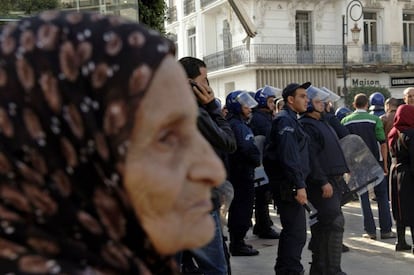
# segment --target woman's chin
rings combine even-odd
[[[186,246],[186,249],[192,249],[201,247],[205,245],[210,242],[213,238],[215,233],[215,224],[213,219],[211,215],[208,215],[198,222],[192,224],[187,227],[185,231],[182,231],[183,240]]]

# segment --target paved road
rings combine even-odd
[[[352,202],[343,207],[346,222],[344,238],[344,243],[350,247],[351,251],[343,254],[342,261],[342,265],[343,271],[350,275],[414,275],[414,255],[406,252],[395,252],[395,239],[381,240],[379,237],[379,227],[377,231],[377,240],[362,239],[363,229],[360,206],[359,202]],[[276,255],[278,240],[262,240],[257,238],[249,232],[246,242],[251,244],[260,251],[260,255],[253,257],[231,257],[233,275],[274,275],[273,267]],[[302,256],[303,256],[302,262],[308,274],[311,255],[305,246]],[[280,231],[280,219],[275,215],[275,211],[271,210],[271,214],[276,228]],[[378,217],[377,213],[376,202],[371,202],[372,207],[375,212],[374,216]],[[411,237],[408,230],[406,236],[407,242],[411,243]],[[308,230],[308,241],[310,234]],[[376,222],[378,227],[378,218]]]

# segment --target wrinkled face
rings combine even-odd
[[[299,113],[305,112],[307,109],[308,99],[307,95],[306,90],[302,88],[298,88],[296,91],[294,96],[288,96],[288,98],[287,98],[291,108],[296,112]]]
[[[136,115],[136,119],[130,142],[125,168],[125,187],[137,216],[158,252],[162,254],[173,254],[180,250],[198,247],[207,243],[213,237],[214,223],[210,214],[212,207],[210,190],[224,181],[225,175],[223,166],[208,143],[201,135],[196,126],[197,108],[183,70],[172,57],[166,57],[155,74],[148,92],[142,100]]]
[[[414,89],[410,89],[404,96],[404,101],[405,103],[410,105],[414,105]]]

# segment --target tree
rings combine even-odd
[[[139,21],[145,24],[151,28],[158,30],[161,33],[165,33],[164,23],[166,15],[166,8],[167,10],[166,3],[162,0],[137,0],[139,3]]]
[[[29,15],[33,13],[37,13],[44,10],[56,9],[58,6],[58,0],[19,0],[15,1],[15,9],[23,11],[26,15]]]
[[[363,93],[367,95],[369,97],[372,93],[377,92],[379,92],[384,95],[384,98],[388,98],[392,96],[391,95],[390,91],[386,88],[382,87],[366,86],[361,86],[359,87],[353,87],[348,90],[348,94],[345,98],[345,105],[349,107],[352,107],[352,103],[354,99],[354,96],[359,93]]]

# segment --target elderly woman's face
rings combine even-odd
[[[163,254],[173,254],[183,249],[201,246],[208,242],[213,236],[214,223],[209,213],[212,208],[211,197],[211,188],[218,185],[224,181],[225,175],[223,165],[209,145],[199,132],[196,125],[197,113],[196,102],[182,69],[172,57],[167,57],[160,66],[153,78],[151,86],[143,99],[136,115],[136,121],[132,135],[125,167],[125,186],[136,213],[149,237],[157,250]]]

